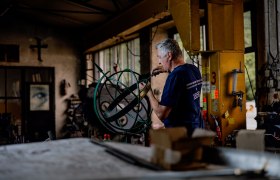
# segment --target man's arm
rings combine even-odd
[[[155,113],[160,120],[163,121],[168,116],[172,109],[171,107],[164,106],[159,104],[158,100],[155,97],[151,89],[150,89],[148,93],[147,94],[148,97],[152,108]]]

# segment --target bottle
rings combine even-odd
[[[219,144],[221,144],[222,140],[222,135],[220,127],[217,120],[215,118],[216,130],[217,136]]]
[[[110,134],[104,134],[103,139],[103,141],[110,141]]]
[[[103,137],[103,141],[107,141],[107,134],[104,134]]]

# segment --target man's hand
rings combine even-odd
[[[140,82],[139,85],[139,90],[141,91],[145,88],[146,84],[145,82]]]
[[[146,93],[149,93],[151,89],[151,83],[150,82],[144,83],[146,82],[141,82],[139,83],[140,95],[141,99],[142,98],[148,94]]]

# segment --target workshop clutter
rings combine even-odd
[[[214,139],[216,135],[215,132],[203,129],[197,129],[193,132],[192,137],[187,137],[187,129],[183,127],[176,127],[172,128],[169,128],[157,130],[151,130],[150,133],[152,152],[152,157],[151,159],[152,163],[156,164],[168,170],[183,170],[201,168],[207,165],[201,161],[203,153],[203,146],[212,146],[214,143]]]
[[[65,135],[64,136],[65,138],[74,137],[89,137],[91,132],[91,128],[89,125],[88,121],[85,116],[84,109],[84,105],[80,98],[76,95],[72,94],[67,100],[66,98],[67,105],[66,116],[67,114],[66,122],[65,126],[63,130]]]

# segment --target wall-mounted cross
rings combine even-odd
[[[42,39],[38,37],[35,37],[35,38],[37,42],[37,44],[35,45],[30,45],[31,50],[32,49],[37,48],[38,56],[38,61],[42,62],[43,60],[41,58],[41,48],[47,48],[48,46],[49,45],[45,44],[40,43],[42,42]]]

